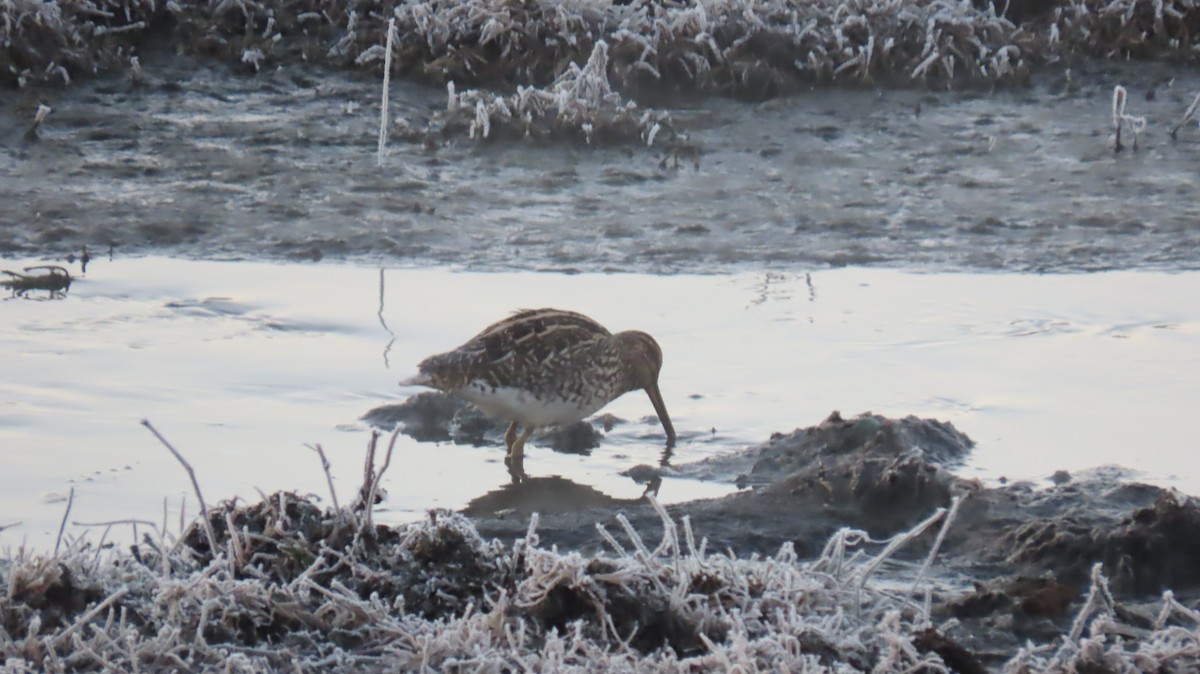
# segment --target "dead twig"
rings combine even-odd
[[[385,460],[377,473],[375,473],[370,485],[366,506],[365,525],[367,530],[370,530],[372,523],[372,516],[377,490],[384,474],[390,465],[391,459],[395,445],[401,429],[398,426],[392,433],[385,456]]]
[[[1125,109],[1127,98],[1127,91],[1122,85],[1116,85],[1113,90],[1112,103],[1112,122],[1115,132],[1115,139],[1114,152],[1120,152],[1124,147],[1121,141],[1122,126],[1128,125],[1133,137],[1133,150],[1138,150],[1138,134],[1146,127],[1146,118],[1133,116],[1126,114]]]
[[[27,141],[35,141],[39,139],[38,131],[49,114],[54,109],[44,104],[39,104],[33,123],[25,132],[24,137]]]
[[[1178,131],[1184,126],[1196,118],[1198,110],[1200,112],[1200,93],[1198,93],[1193,100],[1178,123],[1171,129],[1170,134],[1172,139],[1176,138]]]
[[[386,38],[386,48],[382,89],[380,126],[378,139],[377,158],[377,165],[382,168],[385,164],[385,160],[388,136],[387,132],[389,116],[389,99],[390,77],[393,49],[393,42],[396,31],[395,24],[395,17],[391,17],[388,22]]]
[[[57,265],[38,265],[24,268],[23,273],[4,270],[0,272],[9,276],[9,280],[0,280],[0,287],[10,288],[15,296],[23,296],[28,292],[36,290],[46,290],[53,296],[57,294],[64,294],[69,289],[73,279],[66,269]],[[43,274],[31,274],[27,272],[44,271],[48,272]]]
[[[314,451],[319,455],[324,473],[325,474],[335,512],[340,520],[341,512],[336,494],[331,473],[331,465],[326,456],[320,443],[314,445],[305,445],[310,449]]]
[[[186,470],[190,478],[200,504],[201,517],[212,553],[215,557],[217,553],[217,538],[212,528],[207,509],[194,470],[184,457],[159,432],[147,419],[143,419],[141,423],[152,432],[165,447],[170,451]]]
[[[57,557],[59,552],[60,546],[67,522],[73,505],[74,493],[74,489],[73,485],[70,489],[66,508],[61,522],[56,541],[54,552],[54,556]]]

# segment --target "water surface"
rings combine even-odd
[[[317,456],[304,445],[321,443],[332,461],[338,497],[348,502],[359,484],[369,429],[359,419],[366,411],[419,391],[396,386],[423,356],[453,347],[509,310],[555,305],[585,312],[614,330],[640,328],[656,336],[666,355],[661,388],[681,439],[673,462],[686,462],[757,444],[774,432],[817,423],[835,409],[847,416],[868,410],[895,417],[912,414],[950,421],[979,443],[966,474],[986,479],[1043,479],[1053,472],[1120,463],[1141,479],[1200,494],[1200,463],[1191,440],[1190,415],[1200,401],[1192,374],[1200,370],[1200,308],[1186,300],[1200,292],[1200,274],[1126,272],[1050,275],[930,273],[854,268],[802,273],[773,272],[696,275],[497,273],[324,264],[194,261],[149,257],[95,261],[62,301],[0,301],[0,441],[6,466],[0,474],[0,524],[23,523],[0,533],[0,544],[52,545],[69,488],[76,490],[72,520],[84,522],[155,517],[166,500],[173,527],[184,495],[193,514],[196,504],[184,471],[139,421],[148,418],[194,465],[206,499],[257,498],[256,490],[292,489],[328,496]],[[412,520],[431,507],[458,507],[507,481],[501,448],[422,444],[401,436],[385,485],[384,521]],[[625,396],[605,410],[631,422],[617,426],[588,458],[530,446],[525,466],[530,475],[560,475],[620,498],[635,498],[642,488],[619,472],[658,459],[662,434],[645,395]],[[675,479],[664,484],[660,495],[669,503],[726,493],[733,487]]]

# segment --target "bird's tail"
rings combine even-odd
[[[399,382],[399,386],[423,386],[430,387],[434,384],[432,378],[428,373],[420,372],[419,373],[411,377],[404,379]]]

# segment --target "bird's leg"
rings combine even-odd
[[[536,428],[534,425],[527,425],[522,433],[516,440],[511,449],[511,453],[515,458],[523,459],[523,453],[525,444],[527,440],[532,434]]]
[[[513,446],[517,436],[517,425],[516,421],[512,421],[506,432],[504,437],[506,449],[506,457],[511,455]]]
[[[527,425],[522,433],[513,442],[505,459],[505,463],[515,484],[526,478],[523,466],[524,452],[524,446],[526,441],[532,434],[536,427],[531,425]],[[515,427],[515,425],[510,430]]]
[[[642,496],[644,498],[649,495],[657,497],[662,483],[662,479],[661,475],[656,474],[648,481]]]

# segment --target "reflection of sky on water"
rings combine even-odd
[[[980,443],[966,475],[1037,479],[1057,470],[1118,463],[1143,472],[1142,478],[1200,494],[1200,470],[1189,440],[1188,414],[1200,401],[1193,375],[1200,370],[1200,309],[1179,299],[1198,295],[1200,274],[985,275],[929,274],[853,269],[794,275],[785,273],[693,276],[510,274],[457,273],[439,270],[387,270],[381,323],[379,270],[362,267],[199,262],[147,258],[96,262],[62,302],[0,302],[0,439],[5,465],[0,474],[0,523],[25,522],[0,534],[2,544],[52,542],[64,506],[55,499],[76,486],[74,521],[161,517],[164,496],[175,514],[183,493],[196,511],[184,472],[138,421],[146,417],[193,462],[207,499],[258,498],[254,488],[327,494],[318,459],[304,443],[321,443],[333,464],[339,497],[346,502],[359,484],[368,431],[358,419],[367,410],[413,393],[395,386],[423,356],[453,347],[511,309],[551,305],[583,311],[615,330],[635,328],[653,333],[666,351],[662,389],[681,439],[674,461],[680,463],[761,442],[771,433],[817,423],[835,409],[848,416],[868,410],[896,417],[912,414],[948,420]],[[507,481],[500,449],[418,444],[402,436],[388,478],[385,520],[416,518],[426,507],[458,507]],[[618,425],[591,457],[562,455],[531,445],[525,467],[534,476],[560,475],[619,499],[636,498],[643,488],[618,472],[659,457],[652,410],[644,395],[628,395],[604,410],[636,423]],[[667,503],[726,493],[728,487],[668,479],[660,494]]]

